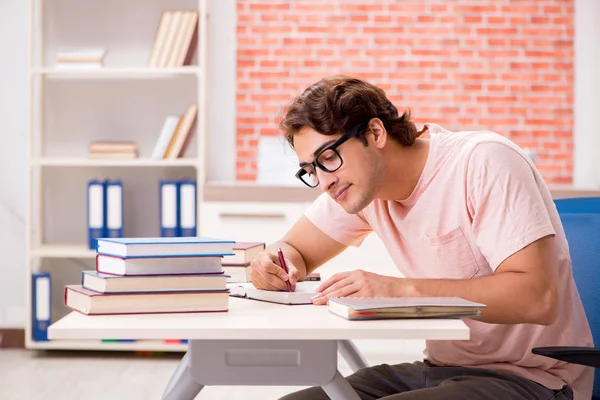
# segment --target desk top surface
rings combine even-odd
[[[131,315],[87,316],[77,312],[73,312],[50,326],[48,331],[49,339],[100,339],[104,338],[125,339],[249,339],[257,340],[276,339],[308,340],[329,339],[335,340],[354,339],[402,339],[463,340],[469,338],[469,330],[465,323],[458,319],[420,319],[357,321],[349,321],[330,313],[326,306],[301,305],[291,306],[230,297],[229,311],[216,313],[158,314]]]

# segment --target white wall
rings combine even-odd
[[[574,185],[583,188],[600,188],[600,132],[600,45],[600,2],[596,0],[575,0],[575,19],[574,23],[575,31],[574,49],[575,53],[574,70],[575,82],[574,91]]]
[[[25,212],[26,192],[25,181],[26,173],[25,156],[27,73],[28,62],[27,13],[27,1],[19,0],[2,0],[0,4],[0,117],[1,125],[0,140],[0,213],[0,327],[24,327],[25,255]]]
[[[0,327],[23,327],[25,323],[25,240],[26,166],[25,162],[26,146],[27,111],[28,29],[28,0],[1,0],[0,5],[0,122],[0,213]],[[211,138],[208,143],[209,153],[219,157],[209,158],[209,180],[233,180],[235,175],[235,70],[236,0],[210,0],[209,40],[208,127]],[[161,0],[162,4],[168,4],[168,0]],[[216,40],[220,42],[217,47]]]

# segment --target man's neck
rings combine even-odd
[[[383,200],[401,201],[409,197],[412,193],[417,185],[425,167],[427,161],[430,143],[429,139],[425,139],[417,138],[412,146],[408,147],[403,147],[398,144],[391,147],[386,155],[386,175],[384,179],[384,183],[379,192],[377,197]]]

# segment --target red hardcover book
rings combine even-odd
[[[87,315],[139,314],[166,313],[222,312],[228,311],[229,299],[229,289],[218,290],[162,292],[114,293],[105,294],[92,291],[84,288],[80,285],[66,285],[65,290],[65,306]]]

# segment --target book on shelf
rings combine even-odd
[[[196,256],[200,255],[205,256],[229,256],[233,254],[233,247],[234,241],[203,237],[147,237],[143,238],[101,238],[97,240],[97,254],[109,255],[123,258],[132,257],[159,257]]]
[[[98,69],[103,67],[104,62],[104,58],[106,54],[106,49],[102,48],[88,47],[79,47],[75,48],[59,48],[57,55],[57,61],[55,67],[58,69]]]
[[[196,181],[184,179],[182,180],[161,180],[159,183],[159,209],[160,233],[162,237],[195,237],[197,232],[196,226],[197,220],[196,214],[197,204],[197,190]]]
[[[397,319],[406,318],[475,318],[480,317],[484,304],[473,302],[457,297],[433,297],[395,298],[375,297],[369,298],[347,297],[329,299],[329,312],[349,320]]]
[[[172,159],[182,157],[184,156],[186,152],[196,127],[198,108],[197,104],[191,104],[180,118],[172,134],[166,149],[165,149],[163,157],[165,159]]]
[[[101,273],[115,275],[126,276],[149,275],[157,275],[168,274],[172,275],[191,274],[220,274],[222,271],[222,256],[206,256],[201,254],[189,257],[132,257],[126,258],[110,256],[99,254],[96,257],[96,270]]]
[[[124,142],[96,141],[90,143],[88,147],[89,153],[88,152],[90,158],[137,158],[138,156],[137,144],[133,142]]]
[[[199,15],[197,10],[169,10],[163,12],[160,18],[151,51],[148,63],[148,67],[153,68],[178,67],[191,64],[197,46],[198,32],[198,19]]]
[[[80,285],[66,285],[65,290],[65,305],[74,310],[89,315],[118,314],[174,313],[207,312],[227,311],[229,293],[227,289],[221,290],[175,291],[161,291],[129,293],[99,293],[85,288]]]
[[[226,287],[227,276],[224,274],[201,274],[179,275],[160,275],[118,276],[107,274],[92,270],[82,271],[81,284],[84,288],[101,293],[149,292],[168,291],[220,290]]]
[[[160,131],[159,136],[156,143],[152,153],[151,158],[156,159],[163,159],[167,148],[175,130],[182,116],[174,115],[168,115],[165,120]]]
[[[227,286],[229,288],[231,296],[282,304],[293,305],[312,304],[311,298],[317,295],[317,288],[321,282],[307,282],[305,281],[296,283],[296,290],[292,292],[284,291],[275,291],[258,289],[251,283],[228,283]]]
[[[101,237],[107,237],[118,238],[123,236],[123,189],[121,180],[111,180],[107,179],[102,181],[98,180],[89,180],[87,190],[87,203],[88,249],[96,249],[96,240]]]
[[[40,272],[32,274],[32,299],[31,297],[32,305],[32,339],[35,341],[48,341],[47,330],[51,322],[52,308],[52,293],[51,276],[49,272]]]

